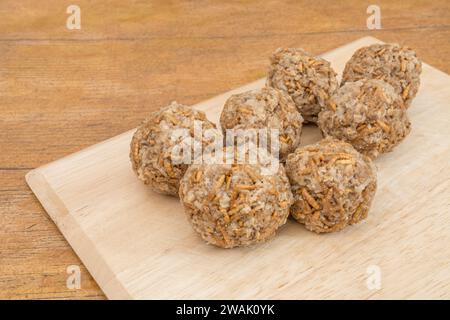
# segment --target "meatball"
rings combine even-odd
[[[283,162],[289,153],[293,152],[300,142],[303,118],[297,110],[295,105],[290,96],[284,92],[270,87],[265,88],[233,95],[226,102],[220,117],[220,121],[224,134],[227,129],[262,129],[267,128],[268,130],[277,129],[279,134],[279,156]]]
[[[189,167],[181,181],[179,193],[181,201],[188,219],[196,232],[208,243],[224,248],[246,246],[266,241],[274,236],[277,229],[285,224],[293,200],[288,179],[285,172],[283,165],[273,158],[277,165],[274,170],[269,170],[266,163],[247,161],[240,163],[235,160],[228,163],[203,162],[202,164],[195,164]],[[225,152],[229,155],[230,147]],[[234,147],[235,151],[242,146]]]
[[[421,65],[421,61],[416,57],[416,53],[411,49],[406,47],[402,47],[396,44],[376,44],[358,49],[347,63],[343,72],[342,83],[351,82],[366,78],[383,80],[390,84],[399,95],[400,95],[408,108],[412,100],[416,95],[420,84]]]
[[[286,169],[291,184],[294,201],[290,211],[293,218],[304,225],[309,230],[318,233],[324,233],[338,231],[349,225],[354,224],[366,218],[376,190],[376,172],[372,161],[367,157],[357,152],[350,144],[330,137],[322,140],[318,143],[299,148],[293,153],[289,155],[286,164]]]
[[[285,91],[290,95],[295,103],[297,108],[303,117],[306,123],[316,123],[318,114],[325,105],[328,99],[338,86],[335,72],[331,67],[329,62],[323,59],[314,57],[301,49],[293,48],[278,48],[270,58],[271,62],[269,69],[266,85]]]
[[[399,95],[394,91],[393,87],[381,80],[365,79],[354,82],[349,82],[344,85],[332,96],[328,105],[319,115],[318,125],[324,136],[332,136],[350,143],[360,152],[374,159],[381,153],[389,152],[409,134],[411,125],[406,112],[405,104]]]
[[[155,191],[163,194],[174,195],[178,195],[179,182],[188,167],[189,163],[173,159],[175,148],[186,142],[185,136],[181,135],[175,135],[178,130],[185,130],[192,148],[197,148],[204,147],[212,143],[212,139],[201,134],[194,134],[194,128],[195,120],[201,126],[201,130],[215,129],[215,125],[207,119],[204,113],[186,106],[173,102],[170,105],[154,113],[138,127],[132,138],[130,152],[130,157],[133,169],[140,180],[147,184]],[[192,156],[197,152],[191,152]]]

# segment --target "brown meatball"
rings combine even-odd
[[[225,103],[220,119],[221,126],[224,133],[228,129],[262,129],[267,128],[268,130],[277,129],[279,133],[279,157],[283,162],[288,154],[294,151],[300,142],[303,118],[297,110],[290,96],[282,91],[272,88],[266,87],[262,89],[246,92],[231,96]]]
[[[408,108],[412,100],[416,95],[420,85],[421,61],[416,57],[416,53],[412,49],[394,44],[376,44],[358,49],[347,63],[344,70],[341,85],[347,82],[351,82],[366,78],[383,80],[390,84],[403,99]]]
[[[267,165],[259,163],[234,163],[227,164],[203,163],[190,166],[181,181],[179,195],[186,214],[195,231],[208,243],[224,248],[246,246],[266,241],[274,236],[277,229],[284,225],[289,215],[289,208],[292,203],[292,196],[288,179],[283,166],[278,163],[276,170],[265,171]]]
[[[349,225],[354,224],[366,218],[376,190],[376,172],[371,160],[367,157],[359,153],[349,144],[333,138],[326,138],[318,143],[299,148],[287,158],[286,167],[294,198],[294,203],[291,208],[291,216],[304,225],[308,230],[320,233],[339,231]]]
[[[365,79],[354,82],[348,82],[333,95],[327,108],[319,114],[318,124],[324,136],[331,136],[349,142],[360,152],[374,159],[381,153],[389,152],[409,134],[411,125],[406,112],[406,108],[401,98],[388,83],[380,80]]]
[[[212,142],[212,140],[201,135],[196,137],[194,134],[194,121],[199,121],[203,130],[208,129],[214,129],[215,125],[207,119],[204,113],[174,102],[172,104],[154,113],[138,127],[132,138],[131,144],[130,157],[133,168],[139,179],[150,186],[154,191],[165,194],[172,195],[178,195],[179,181],[184,174],[189,164],[172,159],[174,147],[181,145],[181,138],[174,139],[173,134],[179,129],[187,129],[192,140],[192,145],[200,146],[204,147]]]
[[[267,85],[287,92],[292,98],[306,123],[316,123],[318,114],[325,105],[328,99],[338,86],[335,72],[331,67],[329,62],[323,59],[315,57],[298,48],[278,48],[270,58],[271,62],[269,69],[267,80]]]

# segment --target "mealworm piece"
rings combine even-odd
[[[336,103],[332,102],[328,102],[330,103],[328,104],[330,108],[334,111],[336,111],[337,107]]]
[[[301,192],[304,198],[308,203],[310,205],[315,209],[317,210],[320,209],[320,206],[316,201],[308,192],[306,189],[307,188],[303,188],[302,187]]]
[[[408,84],[406,88],[403,90],[402,94],[402,98],[405,100],[408,96],[410,88],[410,84]]]
[[[389,133],[391,129],[386,123],[380,120],[377,120],[377,123],[382,129],[384,131],[387,133]]]
[[[239,190],[253,190],[257,187],[254,185],[249,185],[237,184],[235,188]]]
[[[227,175],[226,180],[226,190],[228,191],[230,189],[231,183],[231,176]]]
[[[406,71],[406,62],[407,64],[406,60],[403,59],[401,63],[401,71],[404,72]]]
[[[201,180],[203,174],[202,170],[198,170],[195,176],[195,181],[198,182]]]
[[[220,189],[223,184],[225,180],[225,175],[221,175],[217,181],[214,187],[214,190],[216,190]]]

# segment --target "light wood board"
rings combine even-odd
[[[375,160],[378,170],[378,190],[368,219],[362,223],[335,234],[317,235],[307,231],[299,224],[289,221],[272,241],[249,248],[226,250],[207,245],[194,233],[185,217],[178,199],[155,194],[135,178],[128,158],[129,144],[133,131],[130,131],[29,172],[26,177],[28,183],[46,210],[108,297],[113,299],[216,298],[264,299],[339,298],[450,298],[450,164],[450,76],[424,64],[420,91],[408,112],[412,122],[412,133],[394,151]],[[365,37],[323,55],[339,74],[348,59],[357,48],[380,41],[370,37]],[[194,106],[206,112],[210,119],[217,121],[223,103],[230,94],[263,86],[263,79]],[[321,138],[317,128],[309,126],[304,129],[302,144],[310,143]],[[373,270],[380,270],[381,287],[377,291],[366,284],[374,277]]]

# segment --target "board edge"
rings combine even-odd
[[[96,265],[100,262],[102,267],[100,268],[95,268],[90,259],[76,248],[84,246],[73,246],[72,242],[92,243],[91,239],[85,234],[75,219],[71,216],[69,211],[62,201],[50,186],[40,168],[36,168],[25,174],[25,181],[33,192],[40,203],[57,227],[79,259],[84,265],[107,298],[112,300],[117,299],[133,299],[130,294],[117,278],[104,259],[100,256],[97,257],[102,261],[96,261]],[[103,277],[97,275],[100,273],[105,273],[109,274],[109,277]],[[77,229],[79,240],[72,236]]]

